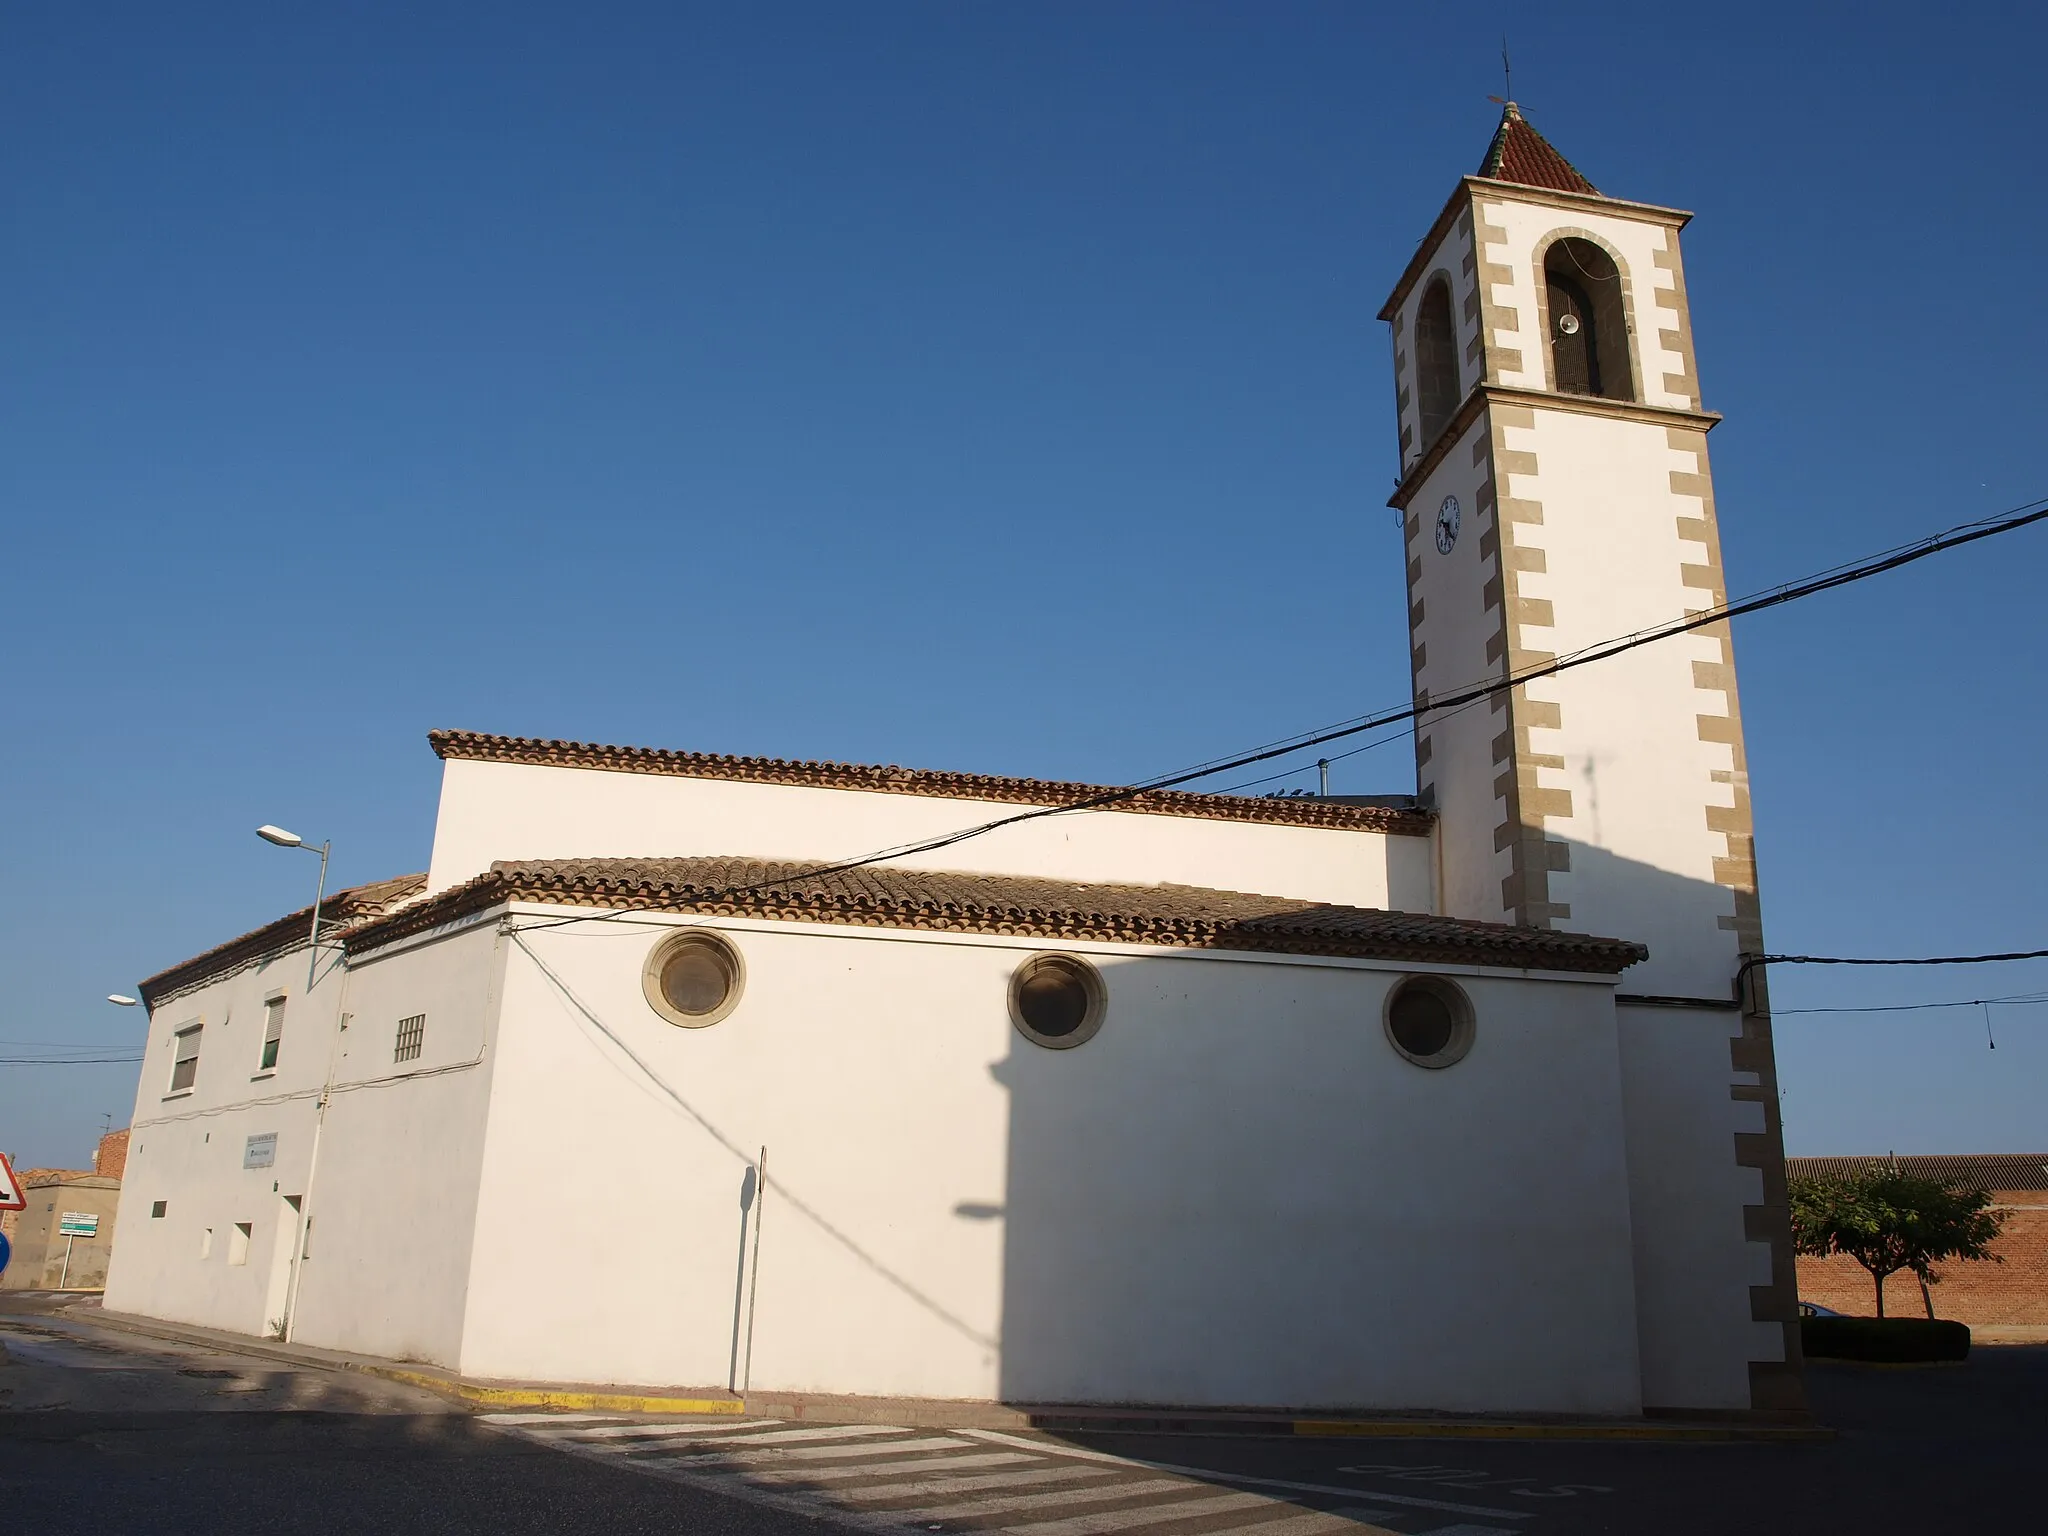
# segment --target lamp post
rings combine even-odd
[[[315,849],[296,834],[271,824],[266,824],[256,829],[256,834],[266,841],[278,846],[290,848],[301,848],[318,853],[321,862],[315,901],[313,905],[309,947],[308,993],[314,987],[317,969],[318,926],[331,845],[331,841],[324,841]]]

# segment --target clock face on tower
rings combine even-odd
[[[1436,546],[1441,554],[1448,554],[1454,546],[1460,529],[1461,515],[1460,505],[1455,496],[1447,496],[1442,503],[1436,518],[1435,533]]]

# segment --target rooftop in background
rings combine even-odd
[[[1477,173],[1480,177],[1534,187],[1599,196],[1599,190],[1524,118],[1516,102],[1506,102],[1503,109],[1501,120]]]
[[[2048,1190],[2048,1153],[2016,1154],[1889,1156],[1850,1156],[1787,1158],[1786,1163],[1788,1177],[1836,1178],[1894,1164],[1908,1175],[1957,1183],[1985,1191]]]
[[[466,731],[434,730],[428,739],[440,758],[704,778],[1053,807],[1078,806],[1119,791],[1100,785],[886,766],[735,756],[494,735]],[[1153,789],[1133,794],[1102,808],[1123,812],[1426,836],[1433,818],[1413,807],[1317,798],[1268,798]]]
[[[1180,885],[1127,885],[872,866],[826,874],[796,863],[721,857],[498,862],[488,873],[349,932],[349,949],[369,948],[512,900],[617,909],[684,910],[775,920],[1219,950],[1276,952],[1561,971],[1616,973],[1648,955],[1642,945],[1592,936]]]

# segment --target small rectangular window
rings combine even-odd
[[[207,1227],[202,1230],[202,1235],[199,1258],[205,1261],[211,1257],[213,1246],[214,1228]]]
[[[177,1032],[175,1039],[174,1065],[169,1091],[175,1093],[191,1089],[195,1082],[203,1025],[195,1024]]]
[[[286,999],[280,996],[268,1000],[265,1005],[265,1020],[263,1040],[258,1070],[267,1071],[275,1068],[278,1058],[285,1013]]]
[[[253,1230],[253,1223],[236,1223],[231,1231],[226,1262],[232,1266],[247,1265]]]
[[[422,1014],[400,1020],[398,1024],[393,1062],[416,1060],[421,1056],[426,1015]]]
[[[166,1215],[167,1205],[166,1200],[158,1200],[153,1202],[151,1210],[152,1219],[162,1218]]]

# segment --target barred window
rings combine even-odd
[[[275,1069],[279,1053],[286,1003],[285,998],[281,996],[267,1000],[265,1007],[265,1021],[263,1041],[259,1065],[260,1072]]]
[[[422,1014],[399,1020],[393,1062],[402,1062],[416,1060],[421,1056],[426,1015]]]

